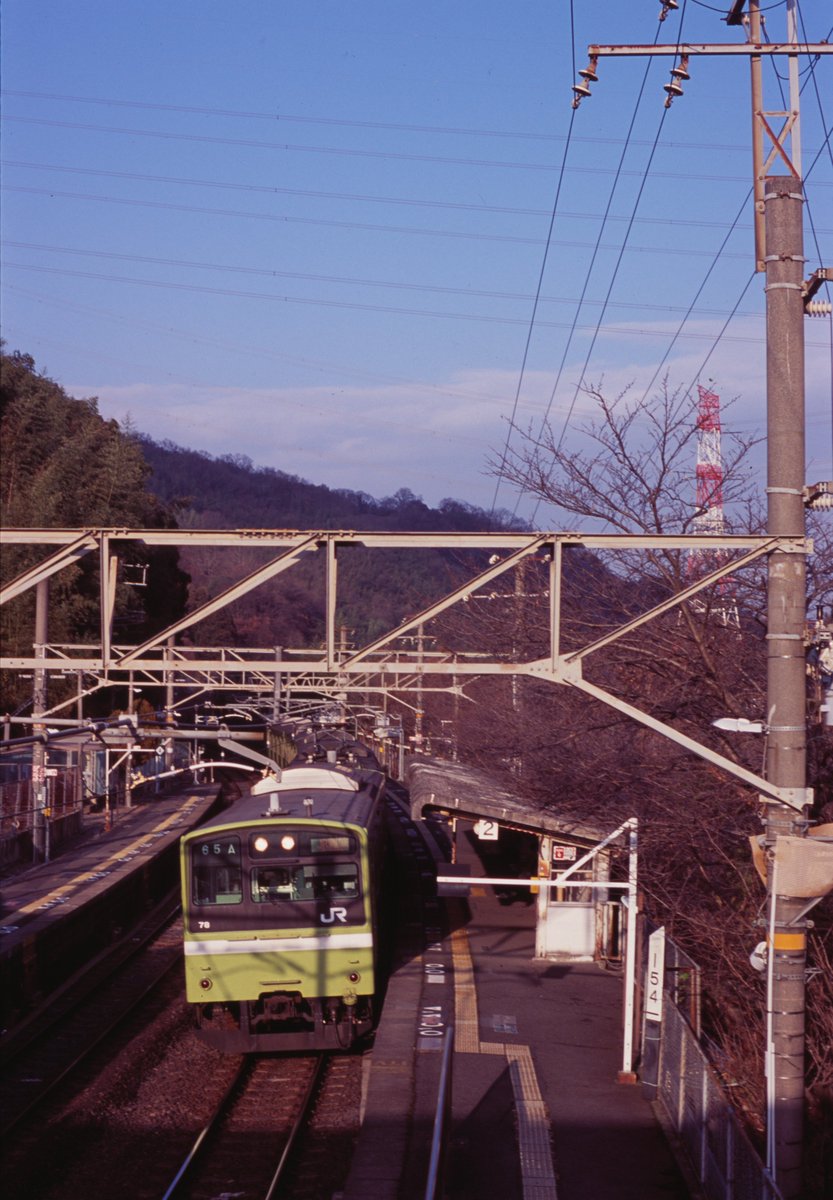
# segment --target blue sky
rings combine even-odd
[[[726,401],[736,397],[732,424],[762,433],[765,419],[764,278],[753,273],[749,72],[746,58],[697,59],[683,97],[663,109],[669,59],[603,59],[593,93],[573,115],[571,89],[590,43],[740,42],[712,5],[686,0],[658,27],[659,4],[604,0],[401,4],[323,0],[166,1],[6,0],[2,7],[3,103],[3,337],[75,396],[98,396],[100,410],[160,439],[216,454],[238,454],[316,482],[385,496],[405,486],[434,505],[444,497],[514,509],[517,497],[487,473],[487,458],[504,450],[511,413],[523,427],[549,413],[557,430],[583,416],[582,380],[643,392],[660,371],[675,388],[710,382]],[[833,262],[833,57],[825,57],[811,75],[801,59],[807,272]],[[808,479],[831,478],[831,321],[807,320]],[[803,0],[802,33],[811,43],[832,37],[830,0]],[[770,41],[785,40],[785,5],[764,5]],[[774,63],[765,64],[765,105],[782,108]]]

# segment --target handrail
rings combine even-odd
[[[451,1121],[451,1116],[454,1033],[453,1025],[445,1030],[440,1076],[434,1122],[429,1165],[424,1196],[424,1200],[439,1200],[443,1181],[447,1145]]]

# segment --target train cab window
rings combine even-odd
[[[239,904],[243,900],[240,838],[232,835],[196,842],[192,848],[192,897],[194,905]]]
[[[306,864],[286,867],[257,866],[252,869],[251,880],[251,895],[255,903],[278,903],[283,900],[300,901],[334,898],[348,899],[359,897],[358,868],[357,863],[322,864]]]
[[[252,898],[256,903],[273,902],[295,899],[293,877],[294,873],[291,869],[268,867],[257,867],[252,870],[251,883]]]
[[[331,897],[345,898],[356,897],[358,893],[358,869],[356,863],[344,863],[340,864],[315,864],[305,868],[306,884],[315,899],[325,899]]]

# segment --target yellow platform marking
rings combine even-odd
[[[455,1048],[461,1052],[476,1053],[480,1052],[479,1019],[473,966],[467,934],[464,929],[455,929],[451,935],[451,944],[454,973],[455,1011]]]
[[[517,1119],[518,1143],[524,1200],[558,1200],[552,1154],[550,1117],[539,1087],[530,1048],[523,1044],[480,1042],[479,1023],[473,964],[466,930],[458,929],[451,933],[451,946],[455,977],[455,1051],[462,1052],[501,1055],[508,1061]]]
[[[118,863],[127,856],[145,846],[153,836],[163,832],[176,823],[205,797],[191,796],[184,805],[127,846],[113,853],[94,869],[75,877],[67,883],[53,890],[40,898],[17,910],[20,914],[30,914],[82,887],[91,881],[95,881],[103,869]]]

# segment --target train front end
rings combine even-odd
[[[377,864],[382,836],[379,775],[358,781],[340,772],[315,768],[284,772],[281,790],[267,798],[251,796],[209,826],[189,833],[181,840],[186,996],[196,1009],[198,1033],[205,1041],[226,1052],[346,1048],[373,1028],[378,981],[376,957]]]

